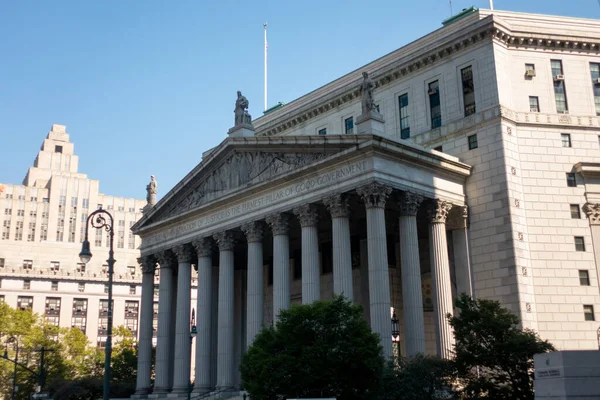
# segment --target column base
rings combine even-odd
[[[170,391],[170,389],[166,388],[155,388],[152,394],[153,396],[154,394],[161,395],[168,394]]]
[[[192,393],[197,394],[204,394],[213,391],[213,388],[211,387],[198,387],[194,386]]]
[[[135,399],[144,399],[148,398],[149,390],[144,393],[142,393],[142,391],[137,392],[130,397],[130,398]]]
[[[186,398],[186,400],[188,396],[188,392],[186,391],[184,392],[179,392],[175,393],[173,392],[168,394],[167,397],[168,399],[172,399],[172,398],[176,399],[177,398]]]

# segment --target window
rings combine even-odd
[[[125,226],[125,221],[123,220],[119,220],[118,222],[118,226],[123,227]]]
[[[588,270],[579,270],[579,277],[580,285],[583,286],[590,286],[590,281],[589,274]]]
[[[443,146],[438,146],[433,149],[440,152],[444,151],[443,150]]]
[[[78,291],[80,292],[84,292],[85,290],[85,283],[81,282],[79,283],[78,284]]]
[[[84,199],[86,198],[82,199],[82,208],[84,209],[88,209],[89,207],[89,199]]]
[[[62,153],[63,151],[63,146],[59,145],[56,145],[55,148],[55,152],[58,153]]]
[[[109,287],[106,283],[104,286],[104,293],[108,293],[109,289]]]
[[[107,208],[107,210],[113,210],[113,205],[108,205]]]
[[[320,129],[318,131],[318,135],[326,135],[327,133],[327,129],[325,128]]]
[[[540,112],[539,104],[539,100],[537,96],[529,96],[529,100],[530,112]]]
[[[82,263],[77,263],[77,266],[76,271],[79,273],[85,273],[86,269],[86,264]]]
[[[428,88],[429,88],[428,93],[430,106],[431,118],[431,128],[433,129],[441,126],[442,122],[441,110],[439,88],[439,83],[436,79],[436,81],[429,83]]]
[[[584,320],[587,321],[595,321],[595,317],[593,305],[583,305],[584,313]]]
[[[527,78],[531,78],[535,76],[536,76],[535,67],[535,65],[534,64],[526,63],[525,66],[525,75]]]
[[[137,317],[139,309],[139,305],[138,301],[126,301],[125,304],[125,313],[126,317],[135,316]]]
[[[575,173],[566,173],[567,186],[570,187],[576,187],[577,185],[576,180]]]
[[[124,207],[122,206],[118,206],[118,211],[123,212],[124,211]]]
[[[46,313],[51,312],[55,312],[60,310],[61,299],[59,298],[55,298],[49,297],[47,298],[46,299],[46,305],[45,309]]]
[[[585,250],[585,246],[584,237],[576,236],[575,238],[574,236],[575,247],[576,251],[584,252]]]
[[[462,85],[463,90],[464,112],[465,117],[473,114],[476,112],[475,97],[474,86],[473,79],[472,66],[461,69]]]
[[[4,268],[5,266],[5,258],[0,258],[0,269]]]
[[[55,272],[59,271],[60,267],[60,262],[55,261],[51,261],[50,264],[50,271]]]
[[[562,147],[572,147],[570,134],[561,134],[561,137]]]
[[[565,85],[563,72],[562,61],[558,60],[551,60],[552,76],[553,76],[556,107],[558,113],[568,113],[568,105],[567,101]]]
[[[31,288],[31,280],[24,280],[23,283],[23,290],[30,290]]]
[[[406,139],[410,138],[410,126],[409,103],[409,99],[408,94],[404,94],[399,96],[398,100],[399,104],[400,122],[400,139]]]
[[[131,213],[134,213],[135,212],[135,208],[131,207],[127,210]]]
[[[131,295],[135,295],[136,293],[136,286],[134,285],[130,285],[129,290],[129,294]]]
[[[97,209],[102,209],[103,205],[99,203],[98,205],[97,203]]]
[[[570,207],[571,218],[574,219],[581,219],[581,217],[580,208],[578,204],[571,204]]]
[[[51,284],[51,291],[58,291],[58,281],[52,281]]]
[[[33,261],[31,260],[23,260],[23,269],[30,270],[32,270],[33,265]]]
[[[354,124],[353,117],[349,117],[349,118],[344,119],[344,122],[345,134],[353,134],[354,132]]]
[[[600,63],[591,63],[590,66],[591,75],[595,108],[596,115],[600,115]]]
[[[6,208],[4,214],[7,215],[12,215],[12,209],[8,208]]]
[[[135,276],[136,268],[135,266],[129,266],[127,267],[129,274],[129,275],[134,276]]]
[[[82,314],[87,313],[87,299],[79,299],[75,298],[77,299],[73,299],[73,313],[78,315]]]
[[[477,134],[468,136],[468,144],[469,150],[475,149],[478,148]]]
[[[85,335],[86,327],[87,317],[77,316],[73,316],[71,322],[71,326],[72,328],[76,328],[80,329]]]
[[[25,310],[29,310],[32,308],[33,302],[33,297],[29,296],[18,296],[17,303],[17,308],[24,311]]]

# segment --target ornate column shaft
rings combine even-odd
[[[263,237],[264,231],[263,223],[259,222],[251,222],[240,227],[248,240],[248,253],[247,292],[247,313],[246,346],[249,347],[253,343],[255,336],[259,333],[263,326],[264,287],[263,278]]]
[[[370,309],[371,327],[374,332],[380,335],[385,359],[392,357],[390,302],[390,293],[387,248],[387,240],[385,218],[385,203],[392,190],[389,186],[375,182],[356,189],[365,203],[367,218],[367,240],[368,252]]]
[[[454,342],[453,332],[446,316],[448,314],[453,314],[453,309],[451,283],[445,224],[448,213],[452,207],[452,203],[436,199],[429,205],[428,214],[430,220],[429,231],[429,239],[430,257],[434,298],[434,312],[436,335],[437,339],[436,343],[438,356],[445,358],[449,358],[452,354]]]
[[[595,257],[596,269],[596,274],[598,281],[599,286],[600,284],[600,203],[587,203],[583,205],[583,210],[587,216],[589,220],[591,231],[593,247]]]
[[[423,309],[420,262],[417,226],[417,213],[419,206],[423,199],[420,195],[409,192],[402,192],[399,198],[398,207],[400,211],[399,224],[401,271],[402,279],[404,334],[406,356],[413,356],[419,353],[425,354],[426,349],[425,344],[424,319]]]
[[[348,300],[353,301],[353,288],[352,265],[351,243],[348,202],[344,195],[338,194],[330,197],[323,200],[332,217],[332,239],[333,243],[332,247],[333,263],[333,277],[334,281],[333,290],[336,295],[343,294]]]
[[[173,292],[173,269],[175,261],[170,251],[164,251],[155,255],[160,266],[159,301],[159,309],[157,339],[155,377],[155,387],[153,393],[168,393],[171,389],[170,385],[172,370],[170,363],[171,357],[171,343],[173,339],[171,332],[171,327],[175,320],[174,315],[172,315]]]
[[[318,213],[316,207],[311,204],[305,204],[292,210],[299,220],[301,225],[301,245],[302,279],[302,304],[308,304],[320,300],[320,282],[319,263],[318,232],[317,226],[318,220]]]
[[[187,393],[190,379],[191,349],[190,331],[191,301],[191,264],[193,260],[193,248],[188,245],[175,246],[173,250],[177,257],[178,263],[177,294],[175,348],[175,353],[173,383],[172,393]]]
[[[205,393],[210,391],[212,387],[211,382],[211,349],[212,331],[211,327],[212,315],[212,299],[213,295],[212,290],[212,240],[209,238],[194,240],[192,244],[196,251],[198,259],[198,275],[197,304],[196,308],[197,314],[197,325],[195,371],[194,393]]]
[[[141,265],[143,274],[142,279],[141,308],[140,313],[139,336],[138,353],[136,391],[135,394],[140,395],[145,395],[149,393],[151,388],[152,354],[153,316],[154,276],[156,261],[153,256],[144,256],[137,259]]]
[[[234,384],[233,376],[234,368],[234,256],[234,235],[230,232],[221,232],[214,235],[220,251],[219,270],[218,320],[218,329],[217,388],[222,389],[233,388]]]
[[[273,318],[274,324],[278,319],[280,310],[285,310],[289,308],[290,304],[290,283],[289,260],[289,216],[286,214],[276,214],[267,217],[266,221],[271,228],[273,233]]]

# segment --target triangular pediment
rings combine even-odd
[[[287,138],[279,143],[272,143],[267,146],[261,142],[270,140],[267,138],[258,138],[257,143],[248,144],[233,140],[227,141],[217,148],[169,193],[136,225],[135,230],[188,213],[233,194],[247,190],[304,168],[320,161],[351,146],[349,143],[333,143],[327,144],[325,140],[312,140],[310,144],[294,142]]]

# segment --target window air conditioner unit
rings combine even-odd
[[[553,80],[556,82],[557,81],[564,81],[564,75],[560,74],[553,76]]]
[[[438,90],[437,88],[433,88],[428,90],[428,95],[431,95],[429,96],[437,94]]]
[[[536,71],[531,69],[530,70],[526,70],[525,72],[525,76],[528,77],[535,77],[536,75]]]

